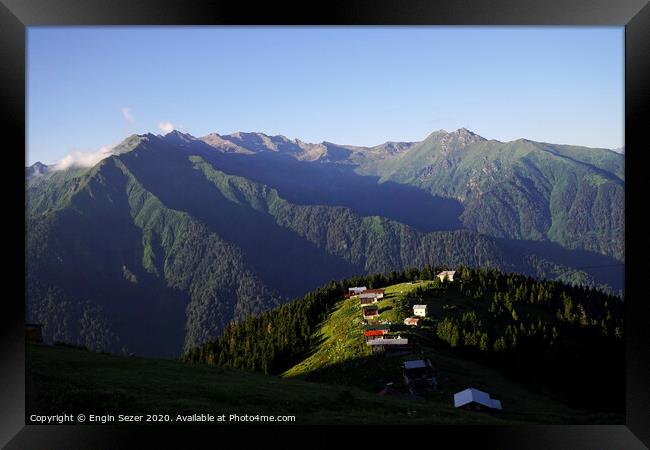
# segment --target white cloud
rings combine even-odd
[[[166,134],[169,133],[175,129],[175,127],[171,122],[167,121],[163,121],[163,122],[158,123],[158,129],[164,133],[162,134]]]
[[[110,156],[113,152],[115,146],[105,146],[94,152],[80,152],[82,151],[71,152],[60,160],[54,165],[53,170],[65,170],[71,167],[92,167],[100,161]]]
[[[128,123],[133,124],[136,122],[135,118],[130,107],[121,107],[121,112],[124,118]]]

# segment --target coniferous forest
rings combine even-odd
[[[623,407],[624,376],[623,305],[621,298],[590,288],[579,287],[554,281],[542,281],[521,275],[490,270],[460,267],[453,283],[434,282],[409,292],[407,299],[410,304],[433,299],[460,298],[471,299],[473,307],[460,309],[451,302],[437,322],[435,346],[447,349],[463,358],[473,359],[497,368],[507,376],[533,388],[547,390],[561,397],[570,405],[579,405],[601,411],[621,411]],[[254,370],[269,374],[281,374],[303,359],[318,342],[317,329],[341,300],[348,287],[365,285],[370,289],[416,280],[432,280],[440,267],[425,266],[424,268],[352,278],[341,282],[332,282],[291,303],[226,327],[222,336],[187,352],[182,356],[182,361]]]

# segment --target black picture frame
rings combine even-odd
[[[505,427],[436,426],[432,430],[436,443],[449,438],[462,447],[472,443],[498,448],[636,449],[650,447],[650,371],[648,361],[650,352],[649,299],[644,298],[644,274],[643,243],[647,243],[643,228],[643,152],[644,128],[650,123],[645,107],[650,99],[650,9],[647,0],[553,0],[542,2],[531,0],[492,0],[402,1],[380,0],[289,4],[192,0],[158,1],[100,0],[0,0],[0,87],[3,101],[4,155],[12,170],[5,170],[2,179],[5,198],[18,210],[25,207],[24,175],[25,161],[19,150],[25,147],[25,74],[26,26],[122,25],[530,25],[625,26],[625,52],[626,264],[625,287],[626,391],[626,425],[564,425]],[[116,448],[125,446],[144,432],[148,439],[162,440],[167,443],[183,442],[186,447],[205,431],[214,437],[235,432],[240,439],[257,434],[238,427],[212,429],[208,427],[146,428],[108,426],[48,425],[25,425],[25,393],[24,284],[14,281],[24,279],[24,242],[16,237],[25,231],[24,215],[12,213],[4,217],[5,239],[5,259],[8,271],[2,313],[0,391],[0,444],[9,448]],[[272,440],[275,432],[295,434],[295,427],[275,428],[266,427]],[[318,432],[318,440],[337,439],[337,434],[323,430]],[[402,427],[398,435],[422,434]]]

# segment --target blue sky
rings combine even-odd
[[[507,141],[523,137],[533,140],[616,149],[624,144],[624,29],[620,27],[166,27],[30,27],[27,35],[28,143],[26,162],[54,163],[71,152],[94,152],[133,133],[160,132],[173,127],[200,137],[210,132],[258,131],[313,142],[327,141],[356,145],[374,145],[390,140],[422,140],[434,130],[467,128],[487,138]]]

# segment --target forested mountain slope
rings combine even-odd
[[[598,269],[618,263],[613,258],[593,252],[578,253],[543,240],[534,245],[491,237],[463,228],[457,215],[462,209],[458,200],[432,196],[418,188],[397,183],[376,184],[376,177],[360,176],[354,160],[379,163],[396,158],[406,158],[419,144],[395,143],[370,149],[323,145],[332,154],[324,161],[287,155],[294,147],[275,142],[277,150],[240,151],[252,137],[229,138],[231,152],[177,131],[163,137],[150,134],[129,137],[108,157],[90,169],[74,168],[58,171],[47,167],[27,173],[27,320],[44,323],[45,340],[82,344],[94,349],[171,356],[220,334],[227,324],[276,306],[334,279],[376,272],[386,272],[430,264],[482,266],[588,285],[605,285],[619,291],[622,281],[609,269]]]
[[[464,210],[460,217],[466,227],[481,233],[499,237],[538,240],[547,239],[569,248],[588,250],[610,255],[620,260],[624,259],[624,156],[609,150],[541,143],[522,139],[506,143],[485,139],[465,129],[451,133],[437,132],[412,148],[401,157],[389,159],[361,168],[363,172],[380,176],[382,180],[399,182],[420,187],[433,195],[457,199],[463,204]]]

